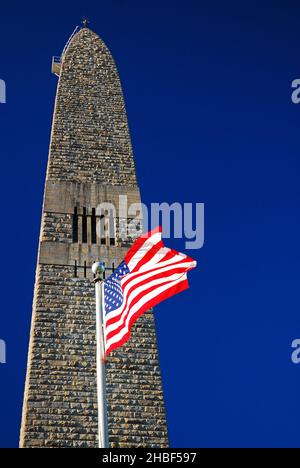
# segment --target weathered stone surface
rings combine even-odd
[[[80,31],[72,40],[64,57],[61,74],[58,86],[53,126],[53,131],[50,148],[51,154],[48,169],[48,179],[84,182],[94,182],[113,185],[136,185],[136,179],[135,168],[125,108],[119,76],[113,59],[107,47],[96,35],[86,28]]]
[[[90,218],[93,208],[103,201],[111,201],[117,206],[119,195],[127,195],[130,203],[139,202],[140,198],[121,88],[115,64],[106,46],[93,32],[84,28],[73,38],[64,57],[58,87],[49,156],[36,276],[27,374],[20,443],[20,447],[97,447],[96,351],[95,308],[94,289],[90,265],[101,258],[110,267],[117,266],[128,248],[120,241],[113,245],[102,245],[101,238],[92,243],[90,228]],[[130,342],[110,355],[107,370],[108,422],[111,447],[166,447],[168,442],[164,404],[153,314],[149,311],[136,322]],[[72,231],[74,206],[81,217],[84,207],[87,213],[88,235],[86,242],[82,242],[80,225],[78,242],[74,242]]]

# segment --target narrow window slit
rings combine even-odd
[[[77,207],[74,207],[73,222],[73,236],[72,234],[73,239],[73,243],[78,243],[78,212]]]
[[[83,208],[82,225],[82,243],[87,243],[87,211],[85,207]]]
[[[96,234],[96,212],[95,208],[92,209],[91,224],[91,240],[92,244],[96,244],[97,243]]]

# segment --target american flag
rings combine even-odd
[[[130,329],[139,316],[162,301],[188,288],[187,272],[196,266],[196,262],[189,257],[172,249],[165,247],[162,238],[162,231],[159,227],[137,239],[127,253],[124,260],[114,272],[104,283],[104,331],[106,356],[115,349],[123,345],[130,337]]]

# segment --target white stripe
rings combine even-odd
[[[139,268],[138,272],[146,271],[144,270],[149,268],[149,267],[154,265],[159,262],[172,250],[166,247],[162,247],[151,259]]]
[[[165,261],[161,261],[160,263],[155,265],[157,267],[155,268],[160,268],[180,261],[180,260],[182,261],[186,259],[186,255],[178,254],[174,254],[174,256],[169,259]],[[139,270],[138,273],[149,270],[148,269],[148,264],[151,262],[148,262],[142,266]],[[132,274],[137,274],[137,272],[136,272]]]
[[[172,282],[176,281],[180,278],[186,273],[181,272],[179,273],[175,273],[166,277],[158,279],[154,279],[153,281],[149,281],[146,285],[144,285],[137,287],[131,292],[127,298],[128,300],[126,308],[122,312],[118,321],[111,324],[105,327],[105,336],[106,336],[113,331],[120,327],[134,299],[144,290],[148,290],[153,286],[162,284],[168,282]]]
[[[121,340],[128,331],[129,330],[128,326],[131,318],[143,305],[161,293],[187,279],[187,274],[185,273],[181,278],[176,281],[169,283],[158,288],[144,296],[132,308],[130,312],[127,317],[124,327],[119,333],[111,337],[107,342],[106,350],[113,344]]]
[[[148,262],[142,266],[139,270],[133,273],[129,273],[122,278],[121,281],[122,286],[124,286],[127,282],[133,280],[131,279],[140,275],[140,273],[150,271],[164,271],[163,267],[169,266],[177,262],[178,262],[178,266],[183,260],[187,259],[185,258],[187,257],[179,254],[165,261],[152,265],[152,269],[150,264],[148,269],[148,266],[149,262]],[[190,263],[186,263],[186,265],[191,265],[191,261]]]
[[[158,232],[147,239],[141,247],[135,254],[131,259],[127,265],[130,271],[132,271],[140,260],[146,255],[151,248],[159,242],[161,241],[161,232]]]
[[[181,263],[172,264],[160,269],[154,269],[149,272],[144,274],[137,278],[135,273],[126,275],[121,281],[122,288],[125,281],[126,283],[123,292],[124,298],[124,302],[125,302],[128,291],[131,287],[136,285],[145,280],[162,273],[169,272],[177,268],[185,268],[189,269],[192,266],[193,262],[179,262]],[[123,303],[120,307],[108,313],[105,318],[105,322],[110,319],[116,317],[122,313],[123,307]],[[146,285],[143,287],[146,288]]]

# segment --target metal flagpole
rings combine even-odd
[[[99,448],[109,448],[107,420],[106,386],[105,350],[104,343],[103,316],[103,305],[104,301],[103,288],[104,290],[103,274],[105,269],[104,264],[100,262],[95,262],[92,267],[92,271],[97,276],[94,280],[95,284],[96,308],[96,329],[97,351],[96,360],[97,358],[97,389],[98,411],[98,430]]]

